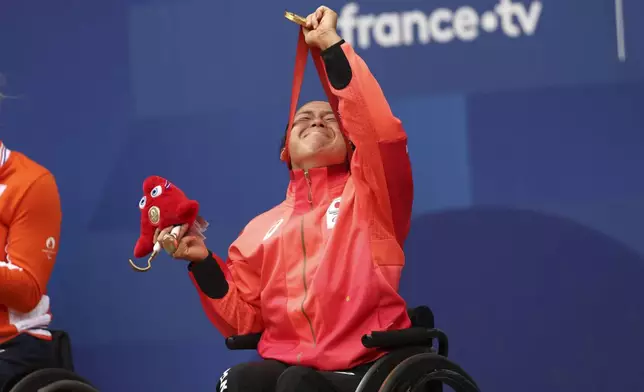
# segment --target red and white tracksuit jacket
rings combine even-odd
[[[346,165],[291,171],[286,199],[279,205],[253,219],[229,248],[228,259],[225,263],[217,257],[191,265],[191,276],[200,293],[201,302],[211,322],[226,336],[264,331],[258,349],[261,357],[325,370],[347,369],[373,361],[381,356],[381,352],[363,347],[360,337],[372,331],[402,329],[410,326],[405,302],[398,293],[399,280],[404,263],[403,243],[409,230],[413,196],[412,174],[407,149],[407,137],[399,120],[393,115],[380,87],[367,66],[348,43],[343,41],[321,53],[332,91],[339,101],[338,113],[342,124],[356,148],[348,171]],[[219,294],[212,295],[205,287],[217,280],[216,275],[220,275]]]

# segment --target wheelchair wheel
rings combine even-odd
[[[480,392],[475,382],[461,367],[442,356],[432,353],[422,353],[408,358],[399,364],[389,375],[379,390],[381,392],[404,392],[411,391],[416,392],[433,390],[427,386],[438,382],[450,386],[457,392]]]
[[[75,380],[61,380],[39,389],[38,392],[98,392],[96,389],[85,383]]]
[[[474,385],[464,376],[451,370],[436,370],[422,378],[419,382],[416,382],[410,392],[433,392],[432,387],[438,382],[442,384],[450,386],[455,392],[479,392],[478,388]]]
[[[10,392],[34,392],[38,391],[57,392],[98,392],[88,381],[76,374],[68,370],[59,368],[47,368],[38,370],[27,375],[11,387]]]

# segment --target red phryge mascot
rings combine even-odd
[[[176,237],[182,224],[192,225],[196,223],[199,211],[199,203],[188,198],[182,191],[169,181],[159,176],[150,176],[143,181],[143,196],[138,203],[141,211],[140,234],[134,249],[134,256],[140,258],[152,253],[148,261],[148,267],[142,268],[137,266],[130,260],[131,266],[138,271],[146,271],[150,269],[152,259],[158,254],[163,246],[158,242],[154,242],[154,235],[157,228],[161,230],[170,226],[175,226],[167,240],[174,243],[176,249]]]

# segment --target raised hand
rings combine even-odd
[[[340,41],[341,37],[337,33],[336,29],[338,16],[336,12],[325,6],[319,6],[315,12],[308,15],[306,19],[306,26],[303,27],[303,30],[306,42],[310,47],[315,47],[324,50]]]

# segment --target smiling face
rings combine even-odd
[[[289,147],[292,169],[306,169],[329,166],[342,163],[346,160],[347,155],[346,144],[337,121],[328,102],[314,101],[306,104],[299,109],[295,116],[289,139]]]

